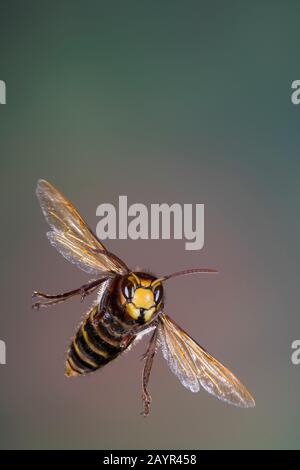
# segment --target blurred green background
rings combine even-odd
[[[136,449],[275,448],[300,448],[299,374],[300,368],[291,364],[291,342],[300,337],[299,298],[299,182],[300,108],[291,104],[291,82],[299,77],[300,4],[296,1],[105,1],[1,1],[0,78],[7,83],[7,105],[0,106],[1,210],[1,299],[0,336],[7,344],[7,366],[0,366],[0,448]],[[189,267],[210,266],[220,268],[220,275],[176,279],[168,284],[166,311],[208,350],[232,369],[254,394],[258,406],[253,410],[240,410],[221,403],[204,392],[195,395],[184,389],[158,354],[151,379],[153,406],[149,419],[141,418],[141,355],[147,346],[144,340],[132,352],[90,377],[74,379],[64,378],[65,351],[83,313],[88,310],[89,298],[82,304],[76,299],[48,310],[32,311],[30,295],[35,288],[56,293],[79,286],[89,277],[65,261],[48,243],[45,234],[47,228],[35,197],[36,179],[46,178],[68,195],[94,229],[97,223],[96,208],[102,202],[117,203],[119,194],[127,194],[130,202],[205,203],[205,245],[203,251],[185,251],[183,241],[111,241],[106,245],[133,267],[139,266],[160,274]]]

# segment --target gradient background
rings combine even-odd
[[[0,366],[0,448],[206,449],[210,448],[300,448],[299,368],[291,363],[291,342],[300,337],[299,292],[299,180],[300,108],[291,104],[291,82],[299,78],[299,1],[163,1],[1,1],[0,78],[7,82],[7,106],[0,106],[1,210],[1,299],[0,338],[7,342],[7,366]],[[55,293],[79,286],[89,277],[67,262],[47,243],[45,224],[34,193],[37,178],[46,178],[68,195],[94,229],[97,222],[95,209],[101,202],[117,203],[119,194],[127,194],[130,202],[205,203],[205,248],[200,251],[184,251],[184,241],[111,241],[106,245],[133,267],[139,265],[161,274],[188,267],[210,266],[220,268],[220,274],[177,279],[168,284],[166,311],[213,354],[233,370],[255,395],[257,406],[253,411],[227,406],[205,393],[193,394],[184,389],[158,353],[151,380],[153,403],[152,414],[146,420],[141,417],[141,355],[147,346],[144,340],[130,353],[93,376],[71,380],[64,377],[65,351],[83,313],[88,309],[89,298],[82,304],[76,299],[48,310],[32,311],[30,295],[34,288]]]

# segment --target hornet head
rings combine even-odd
[[[124,309],[127,315],[140,324],[144,324],[150,321],[162,307],[163,293],[163,289],[161,281],[153,276],[145,273],[137,272],[133,272],[123,277],[120,287],[119,298],[120,302]]]

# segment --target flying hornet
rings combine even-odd
[[[152,333],[144,358],[144,365],[142,377],[143,416],[149,415],[151,401],[148,385],[153,361],[159,347],[172,372],[176,375],[184,386],[192,392],[198,392],[201,387],[219,399],[236,406],[247,408],[255,406],[255,401],[244,385],[225,367],[206,351],[166,314],[164,308],[164,284],[173,277],[198,273],[214,273],[218,270],[208,268],[190,269],[158,277],[149,273],[131,270],[119,257],[107,250],[84,221],[70,201],[59,191],[47,181],[39,179],[36,192],[43,213],[51,229],[47,234],[50,243],[69,261],[96,278],[71,291],[55,295],[51,295],[36,291],[31,296],[35,299],[32,308],[46,307],[63,302],[77,295],[82,299],[91,294],[97,292],[97,299],[84,318],[71,342],[67,355],[65,372],[68,377],[89,374],[101,368],[130,348],[145,334]]]

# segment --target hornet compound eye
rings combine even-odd
[[[122,285],[122,292],[124,296],[127,300],[131,300],[134,294],[134,286],[132,282],[130,280],[126,279],[125,279]]]

